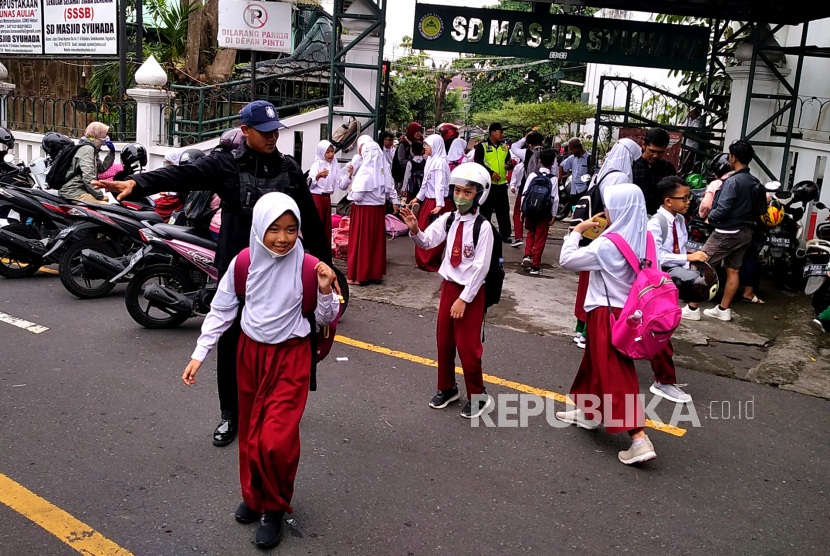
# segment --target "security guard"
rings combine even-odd
[[[326,238],[316,206],[300,168],[294,159],[279,152],[276,147],[280,129],[287,127],[280,123],[275,106],[265,101],[256,101],[247,105],[241,112],[241,129],[246,139],[235,151],[215,151],[188,165],[167,167],[131,176],[125,181],[106,181],[92,182],[96,186],[117,194],[119,199],[132,195],[142,197],[163,191],[189,192],[196,190],[210,190],[222,199],[223,219],[215,262],[221,278],[236,255],[249,245],[254,205],[263,194],[276,191],[285,193],[292,197],[300,209],[303,245],[313,255],[327,264],[331,264],[330,240]],[[237,434],[238,399],[236,373],[236,352],[241,329],[238,320],[220,338],[217,350],[217,377],[222,419],[213,436],[214,446],[225,446],[231,443]]]
[[[512,160],[508,147],[503,141],[503,127],[501,123],[492,123],[489,127],[489,137],[487,143],[480,143],[475,149],[474,162],[484,166],[491,174],[491,188],[489,196],[486,201],[481,207],[481,214],[489,220],[495,211],[502,242],[509,243],[511,239],[511,221],[509,205],[507,173],[513,168]]]

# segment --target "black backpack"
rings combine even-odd
[[[473,240],[474,248],[477,247],[481,227],[485,222],[491,226],[493,234],[493,244],[489,269],[484,282],[485,313],[488,308],[500,302],[505,274],[503,263],[502,243],[502,239],[499,233],[485,217],[480,214],[476,217],[473,230]],[[454,223],[456,211],[453,211],[447,219],[445,226],[446,233],[448,234],[453,222]]]
[[[589,187],[585,193],[574,207],[573,213],[569,227],[571,231],[580,223],[591,218],[596,214],[604,210],[604,204],[601,193],[600,182],[597,182]],[[613,170],[606,174],[602,179],[615,173],[621,172],[621,170]]]
[[[767,213],[768,207],[765,188],[759,180],[753,176],[755,182],[751,189],[751,205],[753,220],[755,223]]]
[[[405,186],[406,188],[406,192],[412,196],[416,196],[420,190],[423,181],[425,165],[427,164],[425,159],[419,162],[412,161],[410,162],[411,166],[409,181]]]
[[[405,159],[409,159],[410,156],[411,146],[402,140],[397,149],[396,149],[391,168],[393,181],[396,183],[401,183],[404,179],[406,167],[399,161],[398,154],[399,149],[403,148],[405,152]]]
[[[521,210],[525,218],[537,222],[548,220],[552,217],[553,203],[551,196],[553,186],[552,175],[539,173],[526,186],[523,193]]]
[[[193,191],[188,196],[184,204],[184,213],[189,225],[195,228],[207,228],[210,224],[211,219],[216,212],[216,210],[209,208],[214,194],[212,191]]]
[[[72,165],[75,154],[86,145],[82,144],[63,148],[53,161],[46,178],[46,182],[51,189],[59,189],[78,173],[78,169],[71,175],[67,175]]]

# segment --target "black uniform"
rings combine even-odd
[[[273,191],[287,193],[297,204],[300,210],[302,240],[305,250],[321,260],[331,265],[330,239],[326,237],[317,209],[299,166],[293,159],[276,151],[268,155],[251,149],[244,143],[234,153],[216,151],[198,159],[195,163],[182,166],[171,166],[130,176],[137,184],[132,195],[142,197],[171,189],[180,192],[208,190],[217,194],[222,200],[222,226],[218,242],[216,265],[221,277],[227,271],[232,260],[239,252],[248,247],[252,223],[253,206],[262,195]],[[221,337],[217,347],[217,376],[222,418],[236,421],[238,406],[236,374],[236,350],[241,330],[238,319]]]

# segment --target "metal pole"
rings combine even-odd
[[[141,65],[143,62],[143,0],[135,0],[136,8],[136,54],[137,64]]]
[[[760,41],[760,34],[763,27],[763,23],[757,22],[754,31],[752,56],[751,61],[747,87],[742,125],[741,140],[746,138],[748,123],[752,101],[753,87],[756,69],[757,59]]]
[[[119,90],[120,94],[119,98],[120,114],[119,122],[121,134],[126,132],[126,109],[124,103],[126,97],[127,79],[126,56],[127,52],[126,25],[126,20],[127,0],[122,0],[120,5],[119,20],[119,46],[118,50],[119,56]]]
[[[257,100],[256,95],[256,74],[257,52],[253,50],[251,52],[251,102]]]
[[[796,107],[798,102],[798,97],[799,87],[802,75],[804,55],[808,33],[808,27],[809,23],[805,21],[802,25],[802,34],[794,83],[793,99],[791,104],[788,125],[787,129],[780,175],[780,180],[785,189],[787,188],[788,175],[790,167],[788,159],[789,158]]]

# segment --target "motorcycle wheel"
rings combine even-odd
[[[560,199],[560,203],[557,212],[555,216],[555,221],[560,221],[566,218],[570,212],[571,208],[570,203],[570,194],[565,195],[563,199]]]
[[[43,263],[42,258],[38,257],[31,260],[24,260],[17,257],[0,246],[0,276],[11,279],[23,278],[32,276],[37,273]],[[39,233],[31,227],[21,223],[12,223],[2,228],[7,231],[29,239],[41,239]]]
[[[188,274],[174,266],[162,264],[149,266],[137,272],[129,282],[125,294],[125,303],[130,316],[140,325],[149,329],[164,329],[178,327],[191,317],[190,313],[177,312],[156,306],[151,301],[146,299],[143,294],[145,287],[149,285],[157,285],[172,289],[177,292],[182,293],[192,291],[194,287]]]
[[[64,287],[72,294],[81,299],[91,299],[103,297],[111,292],[116,285],[105,278],[99,279],[88,279],[83,274],[83,266],[81,262],[81,254],[84,249],[89,249],[97,251],[111,257],[115,255],[112,250],[106,243],[96,239],[84,239],[71,244],[64,252],[59,265],[59,276]]]
[[[331,266],[337,278],[338,284],[341,290],[341,296],[343,297],[343,301],[341,309],[341,317],[345,314],[349,301],[349,285],[347,282],[346,276],[336,266]]]

